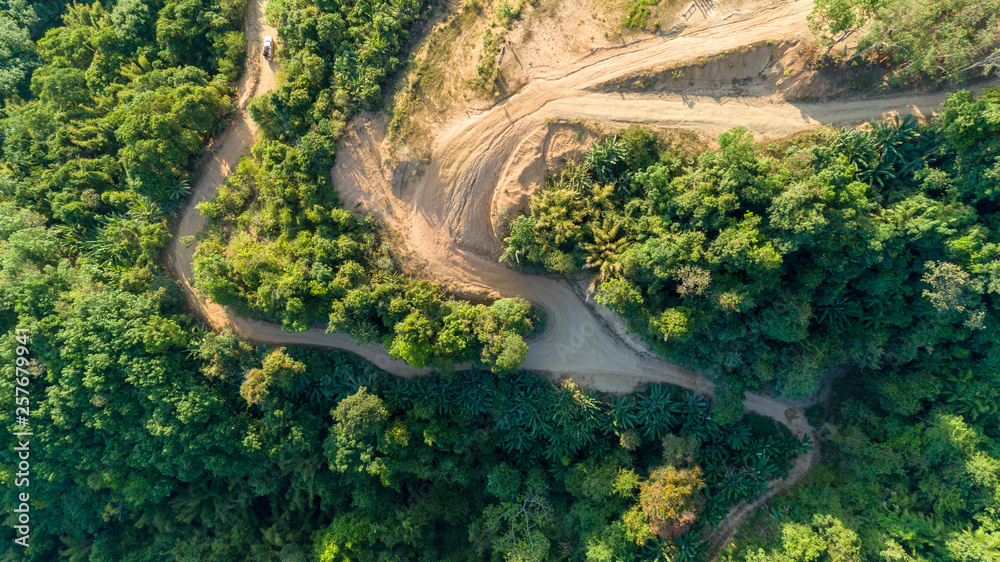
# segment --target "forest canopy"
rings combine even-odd
[[[345,123],[358,109],[379,107],[387,80],[403,63],[411,32],[431,7],[423,2],[270,1],[267,16],[281,29],[284,79],[277,91],[256,99],[249,108],[264,137],[202,210],[209,220],[194,269],[199,287],[219,302],[299,331],[321,320],[363,342],[380,341],[396,358],[445,370],[427,377],[394,378],[348,353],[252,344],[227,331],[214,334],[188,314],[182,289],[159,264],[170,220],[186,203],[196,161],[232,111],[232,88],[247,47],[239,26],[246,4],[237,0],[124,0],[88,3],[0,1],[0,401],[16,403],[17,328],[29,332],[30,359],[20,366],[29,379],[32,459],[32,560],[705,560],[707,536],[740,501],[753,501],[812,446],[769,419],[739,411],[744,389],[803,396],[843,371],[831,398],[805,412],[822,437],[822,455],[802,485],[773,500],[722,555],[722,560],[993,560],[1000,549],[1000,375],[997,322],[1000,281],[1000,91],[955,92],[928,126],[904,119],[853,130],[815,132],[763,145],[739,127],[719,137],[719,149],[679,155],[637,127],[598,143],[533,199],[530,213],[513,221],[504,261],[557,272],[595,271],[600,298],[663,355],[705,371],[717,381],[716,399],[661,383],[614,396],[516,369],[527,349],[524,338],[544,325],[522,298],[473,305],[397,272],[371,220],[341,208],[328,174]],[[872,5],[872,34],[882,21],[906,24],[887,33],[912,69],[933,77],[988,54],[996,11],[990,3],[936,2],[906,12],[890,0]],[[11,442],[3,464],[4,540],[11,544],[17,493]]]
[[[593,146],[579,163],[572,164],[531,200],[530,213],[513,220],[502,261],[537,265],[553,271],[594,270],[601,282],[597,299],[629,320],[629,327],[666,356],[703,370],[738,393],[771,385],[789,399],[813,393],[825,368],[847,361],[868,373],[915,365],[928,372],[996,369],[995,341],[1000,287],[997,228],[997,171],[1000,164],[1000,91],[991,88],[978,97],[964,91],[950,95],[933,127],[921,126],[910,118],[872,125],[869,130],[822,131],[767,145],[757,144],[748,131],[739,127],[719,136],[719,148],[689,158],[660,150],[652,133],[634,127]],[[918,402],[927,390],[909,389],[908,403]]]
[[[802,485],[772,500],[769,507],[746,520],[733,545],[722,551],[721,560],[769,562],[808,560],[994,560],[1000,547],[1000,448],[1000,350],[997,345],[1000,281],[1000,204],[1000,90],[986,89],[978,96],[964,91],[951,94],[929,126],[904,118],[859,129],[807,133],[780,142],[756,143],[749,132],[738,127],[719,137],[719,148],[691,156],[667,150],[652,132],[633,127],[594,145],[580,162],[572,163],[532,199],[529,213],[512,220],[503,261],[561,272],[592,270],[599,280],[598,300],[620,314],[658,352],[716,377],[716,420],[740,414],[736,405],[745,389],[773,390],[790,399],[816,392],[823,377],[835,388],[833,397],[806,410],[813,427],[821,427],[822,456]]]
[[[182,289],[159,269],[100,269],[41,225],[39,215],[7,205],[1,208],[0,313],[4,377],[0,381],[0,399],[14,401],[15,327],[30,333],[30,361],[25,365],[31,394],[33,532],[28,561],[61,558],[267,560],[488,560],[521,555],[523,559],[645,560],[667,555],[693,561],[705,556],[698,533],[717,524],[730,504],[759,495],[770,479],[784,475],[795,456],[810,447],[768,419],[750,416],[728,427],[715,422],[708,397],[660,384],[623,396],[603,396],[566,381],[554,384],[522,370],[500,375],[480,370],[406,379],[394,378],[347,353],[249,344],[231,332],[207,333],[187,314]],[[8,515],[17,501],[11,471],[3,471],[4,503]],[[15,533],[7,519],[4,540]]]
[[[809,19],[810,30],[829,55],[836,46],[851,38],[857,39],[857,45],[847,62],[863,57],[872,62],[888,65],[891,70],[889,82],[897,85],[922,81],[936,83],[944,79],[961,82],[995,73],[1000,67],[1000,5],[997,0],[924,0],[917,2],[910,0],[817,0]]]
[[[277,90],[252,99],[250,113],[265,135],[212,200],[198,206],[209,222],[195,252],[195,284],[216,302],[279,323],[289,331],[304,331],[318,322],[326,322],[328,331],[345,331],[362,344],[381,342],[392,355],[416,367],[431,365],[444,368],[473,361],[503,371],[518,367],[528,350],[524,339],[542,325],[526,300],[506,297],[487,306],[454,299],[432,283],[400,276],[370,217],[358,217],[342,207],[330,181],[330,169],[347,119],[361,108],[373,108],[381,104],[381,90],[390,72],[400,66],[399,54],[407,42],[407,33],[427,7],[421,2],[332,4],[286,0],[268,2],[267,14],[286,40],[284,80]]]
[[[244,46],[234,30],[241,6],[192,2],[123,2],[73,6],[37,42],[39,61],[27,89],[9,93],[0,133],[0,327],[5,343],[0,399],[14,403],[15,328],[30,333],[29,378],[33,463],[31,560],[274,559],[487,559],[519,555],[643,559],[677,551],[695,561],[703,551],[695,530],[717,524],[727,505],[759,494],[770,477],[784,473],[795,454],[809,447],[768,420],[748,419],[729,429],[712,421],[710,401],[695,393],[658,385],[624,397],[601,396],[567,382],[556,386],[516,369],[533,321],[526,301],[504,298],[487,307],[448,299],[435,285],[399,277],[375,241],[372,225],[340,208],[327,183],[323,147],[337,135],[310,127],[304,135],[264,140],[203,211],[217,224],[250,224],[278,265],[239,269],[208,279],[262,314],[288,314],[268,274],[304,259],[316,275],[291,293],[364,337],[388,335],[389,350],[416,365],[434,358],[475,359],[509,372],[474,371],[409,380],[395,379],[348,354],[252,345],[231,332],[211,333],[187,314],[182,290],[157,260],[168,239],[167,220],[185,203],[192,164],[231,107],[229,86]],[[10,541],[17,488],[4,467],[5,540]],[[687,507],[674,517],[640,507],[639,494],[651,505],[664,498],[682,498]],[[659,521],[674,525],[668,536]]]
[[[100,3],[67,5],[62,26],[50,28],[22,58],[23,64],[10,59],[0,64],[21,64],[23,71],[36,66],[29,79],[16,79],[6,91],[1,81],[17,72],[0,73],[0,96],[7,96],[0,123],[0,194],[4,201],[40,216],[47,230],[77,249],[82,258],[105,268],[150,267],[169,239],[166,220],[185,203],[193,161],[232,108],[229,83],[237,77],[245,43],[238,28],[243,6],[189,0],[181,4],[170,2],[158,13],[144,3],[125,0],[107,9]],[[27,29],[32,27],[34,7],[12,1],[0,16],[0,30],[15,12]]]

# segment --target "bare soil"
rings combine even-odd
[[[600,85],[595,90],[600,92],[645,93],[670,93],[717,98],[728,97],[777,97],[785,100],[816,99],[838,94],[844,88],[834,88],[825,75],[816,71],[809,62],[813,59],[812,45],[798,41],[784,41],[764,40],[709,57],[703,57],[694,62],[653,71],[645,71],[632,76],[624,76]]]
[[[808,37],[805,18],[813,6],[810,0],[728,3],[697,0],[662,34],[622,37],[617,44],[595,45],[576,43],[542,25],[532,29],[532,14],[527,12],[512,50],[525,82],[517,93],[487,108],[457,107],[459,96],[425,123],[428,146],[425,154],[391,147],[386,140],[386,117],[364,112],[349,123],[331,178],[347,208],[374,215],[384,226],[407,270],[441,283],[458,294],[477,299],[522,295],[548,312],[547,330],[531,341],[523,367],[574,380],[596,390],[623,394],[646,382],[666,382],[712,395],[713,382],[654,356],[638,341],[623,334],[622,327],[561,278],[525,275],[498,263],[503,225],[494,217],[523,208],[528,196],[540,187],[545,173],[566,158],[577,156],[593,136],[581,122],[601,122],[612,128],[633,123],[694,130],[712,136],[738,125],[747,126],[759,138],[778,138],[823,125],[848,125],[897,114],[930,115],[945,94],[812,104],[786,101],[777,79],[774,91],[749,92],[738,97],[668,89],[650,92],[602,92],[601,85],[684,67],[770,39],[783,48],[779,61]],[[241,109],[226,132],[213,144],[165,260],[183,286],[193,308],[215,329],[232,328],[247,339],[283,344],[313,345],[350,351],[399,376],[426,374],[390,357],[382,347],[360,347],[345,334],[327,334],[320,328],[290,334],[273,325],[234,316],[226,309],[198,296],[191,285],[193,248],[185,248],[178,239],[201,232],[205,220],[193,206],[210,198],[255,139],[256,128],[244,108],[250,97],[275,88],[274,63],[262,61],[257,50],[261,37],[278,34],[263,23],[264,0],[252,0],[246,24],[250,53],[247,75],[238,86]],[[804,415],[789,405],[766,396],[747,394],[744,407],[788,426],[795,434],[815,436]],[[714,551],[726,542],[744,515],[807,473],[815,454],[799,457],[787,479],[772,483],[765,498],[733,510],[726,524],[710,538]],[[566,17],[590,0],[539,0],[538,12],[549,9]]]

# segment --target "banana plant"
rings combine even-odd
[[[733,427],[726,438],[726,445],[735,450],[742,450],[749,446],[752,438],[752,430],[746,424],[740,423]]]
[[[727,513],[725,507],[719,502],[713,499],[709,499],[701,516],[702,522],[714,531],[718,529],[719,524],[725,519]]]
[[[571,440],[563,434],[559,433],[555,433],[550,436],[548,447],[544,450],[544,455],[546,459],[553,463],[561,463],[564,458],[571,457],[576,451],[573,450]]]
[[[626,151],[624,143],[615,135],[602,142],[593,144],[584,155],[584,164],[587,170],[595,180],[603,184],[613,184],[618,185],[627,190],[629,178],[625,165]]]
[[[451,417],[457,413],[459,406],[453,398],[453,382],[445,377],[437,376],[435,377],[429,377],[425,387],[426,393],[423,399],[435,409],[440,416],[445,417]]]
[[[656,384],[650,386],[647,395],[640,395],[638,402],[638,407],[641,412],[641,417],[643,425],[642,430],[643,435],[649,438],[657,440],[664,438],[670,431],[674,424],[678,407],[666,386]]]
[[[420,384],[420,377],[401,380],[389,387],[385,393],[385,397],[389,404],[395,408],[407,410],[411,408],[415,400],[422,395],[418,386]],[[327,393],[333,393],[334,389],[338,386],[338,377],[324,377],[322,384]]]
[[[773,457],[769,455],[766,455],[758,458],[754,466],[754,469],[757,476],[764,480],[771,480],[777,475],[779,468],[775,462]]]
[[[707,560],[707,549],[708,545],[707,541],[700,540],[695,532],[689,531],[674,540],[673,562],[690,562],[703,560]]]
[[[632,429],[638,426],[641,422],[640,410],[633,395],[629,394],[624,396],[614,397],[610,400],[609,415],[611,422],[611,428],[616,431],[624,431]]]
[[[457,375],[451,389],[453,398],[460,408],[464,410],[468,417],[475,418],[485,415],[491,411],[495,397],[485,377],[476,368],[475,372],[471,371]]]
[[[289,393],[289,397],[296,402],[307,402],[318,405],[322,403],[325,396],[320,386],[319,381],[314,380],[307,372],[298,375],[294,381],[293,387]]]
[[[801,437],[800,445],[798,449],[798,453],[801,454],[813,450],[813,444],[808,434],[806,434]]]
[[[526,429],[520,426],[514,426],[504,433],[504,439],[500,446],[507,452],[510,453],[514,452],[523,453],[530,449],[533,441],[530,435]]]
[[[551,434],[553,430],[553,425],[551,422],[551,417],[548,401],[539,397],[540,393],[533,393],[536,395],[527,401],[529,406],[526,410],[527,414],[526,421],[527,428],[531,431],[532,435],[537,438]]]
[[[729,453],[724,446],[714,446],[703,448],[699,457],[700,463],[715,463],[719,465],[724,464],[729,457]]]
[[[682,396],[682,413],[689,416],[704,415],[708,412],[710,405],[709,400],[703,396],[696,390],[688,390]]]

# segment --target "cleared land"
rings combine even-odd
[[[409,267],[461,294],[476,298],[521,295],[548,311],[548,329],[531,343],[523,368],[564,376],[601,391],[626,393],[642,382],[665,382],[711,394],[712,382],[652,355],[642,344],[624,334],[619,323],[560,278],[524,275],[496,262],[501,247],[494,224],[506,185],[541,186],[553,142],[552,127],[571,120],[630,123],[689,129],[714,135],[741,124],[762,138],[778,138],[822,125],[845,125],[896,114],[928,115],[944,99],[942,94],[816,104],[788,102],[776,94],[747,97],[704,97],[675,91],[636,93],[607,92],[606,84],[632,76],[680,67],[763,40],[800,42],[807,39],[806,18],[813,4],[808,0],[741,5],[737,11],[697,11],[698,17],[666,34],[597,50],[551,66],[533,65],[519,92],[486,110],[465,112],[431,130],[430,159],[396,162],[385,139],[386,119],[365,113],[354,120],[340,150],[331,178],[347,207],[375,215],[392,232]],[[275,88],[274,63],[263,61],[255,50],[264,35],[278,36],[263,20],[263,0],[252,1],[245,28],[251,47],[247,74],[239,86],[240,110],[225,133],[213,145],[167,256],[168,265],[183,284],[192,305],[216,330],[230,327],[248,339],[283,344],[313,345],[352,351],[395,375],[410,376],[425,373],[390,357],[383,348],[358,346],[345,334],[326,334],[320,327],[301,333],[285,333],[279,326],[233,316],[226,309],[197,296],[191,286],[192,249],[177,242],[202,230],[205,221],[194,205],[210,198],[252,143],[257,130],[245,109],[249,98]],[[804,417],[784,402],[748,393],[744,408],[779,421],[799,435],[816,436]],[[761,502],[805,475],[814,458],[812,452],[799,458],[786,481],[774,482]],[[737,506],[711,543],[716,547],[725,542],[741,518],[755,506]],[[586,142],[585,135],[554,149],[558,156],[571,155]]]

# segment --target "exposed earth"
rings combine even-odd
[[[815,103],[787,101],[790,92],[795,96],[795,46],[810,40],[805,20],[813,5],[810,0],[743,3],[730,12],[712,3],[667,32],[569,57],[551,57],[556,63],[523,66],[523,84],[514,94],[486,109],[455,112],[431,130],[430,158],[406,160],[385,139],[386,117],[364,113],[353,120],[339,150],[332,180],[347,208],[374,215],[389,231],[407,269],[472,299],[521,295],[548,312],[546,331],[531,342],[523,368],[572,379],[594,390],[624,394],[644,382],[666,382],[712,395],[713,382],[653,355],[642,343],[624,333],[622,322],[560,277],[524,275],[497,262],[504,224],[542,184],[546,173],[579,154],[596,136],[579,122],[595,122],[608,131],[631,123],[692,130],[711,137],[742,124],[763,139],[779,138],[822,125],[844,126],[898,114],[926,117],[943,101],[944,94]],[[266,34],[276,38],[279,54],[282,46],[276,30],[263,23],[264,0],[251,0],[245,26],[250,48],[247,73],[237,86],[240,108],[229,127],[212,145],[165,259],[197,312],[215,329],[231,328],[247,339],[278,344],[312,345],[351,351],[395,375],[410,376],[428,373],[391,358],[383,348],[359,346],[346,334],[327,334],[319,327],[300,333],[283,332],[279,326],[232,315],[228,310],[198,296],[191,285],[193,248],[179,242],[203,229],[205,221],[194,205],[209,199],[253,142],[258,131],[245,109],[250,98],[276,88],[276,63],[263,60],[257,48]],[[805,476],[815,457],[812,451],[799,457],[786,479],[772,482],[767,494],[750,505],[737,505],[710,541],[713,553],[725,543],[746,513]],[[791,405],[763,395],[747,393],[743,408],[766,416],[815,441],[815,431]],[[777,78],[731,90],[745,81],[742,68],[717,56],[727,53],[757,73],[785,68]],[[671,69],[679,69],[683,77],[674,85]]]

